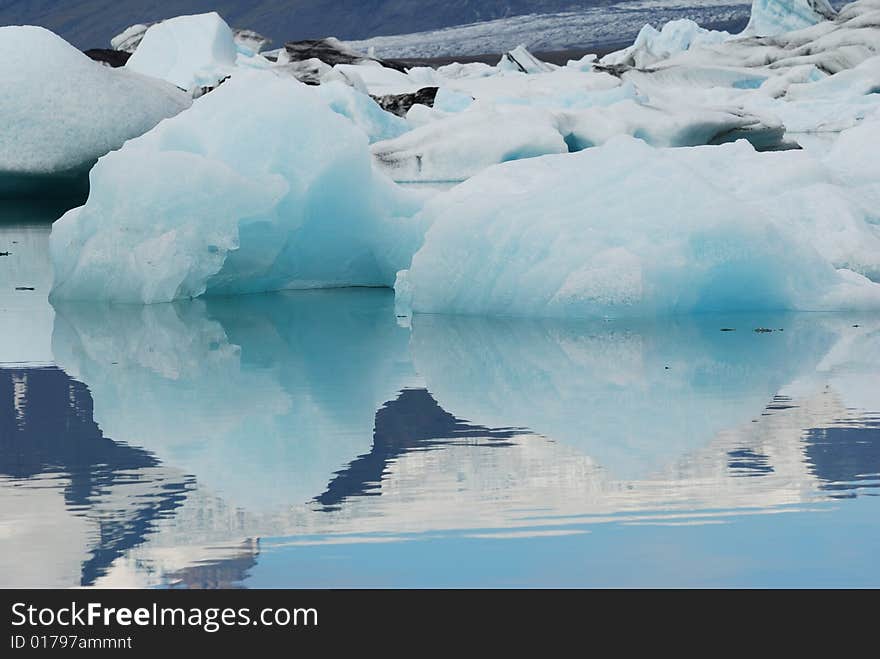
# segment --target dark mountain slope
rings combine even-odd
[[[271,38],[277,46],[288,40],[333,36],[345,39],[358,39],[376,35],[401,34],[517,15],[568,10],[605,4],[605,0],[546,0],[539,2],[523,0],[125,0],[0,0],[0,24],[35,24],[47,27],[81,48],[106,48],[110,38],[131,24],[154,21],[178,15],[216,10],[234,27],[252,28]]]

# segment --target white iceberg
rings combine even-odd
[[[146,24],[135,24],[127,28],[111,39],[110,44],[112,49],[133,54],[136,50],[150,26]]]
[[[880,274],[880,234],[862,205],[864,194],[837,177],[836,164],[817,161],[805,152],[756,153],[747,142],[689,149],[658,149],[622,136],[601,147],[562,157],[554,156],[495,166],[426,204],[423,220],[430,227],[409,271],[397,277],[412,311],[558,317],[616,317],[741,310],[827,310],[880,308],[880,286],[855,271]],[[828,200],[816,207],[810,200]]]
[[[58,36],[39,26],[0,27],[0,177],[54,175],[79,172],[88,168],[101,156],[121,146],[125,141],[148,131],[163,119],[175,115],[190,106],[191,99],[171,85],[124,70],[105,67],[93,61]]]
[[[527,74],[544,73],[552,71],[553,67],[535,57],[525,46],[521,44],[514,49],[504,54],[499,62],[497,66],[499,70],[518,72]]]
[[[91,172],[91,191],[86,206],[70,211],[54,225],[50,243],[55,275],[52,299],[101,300],[136,303],[161,302],[209,293],[228,294],[294,288],[391,285],[396,271],[406,266],[420,235],[417,224],[399,218],[413,214],[420,202],[373,171],[366,136],[347,120],[331,110],[315,88],[262,71],[242,71],[216,90],[196,102],[190,110],[100,160]]]
[[[618,65],[623,64],[643,68],[694,47],[719,44],[731,37],[728,32],[703,29],[691,19],[679,19],[665,24],[659,31],[651,25],[645,25],[640,31],[632,46],[603,57],[601,63],[608,65]]]
[[[771,36],[804,28],[835,17],[836,12],[827,0],[753,0],[750,18],[745,33],[757,36]]]
[[[216,12],[178,17],[160,22],[149,27],[126,66],[129,70],[165,80],[184,90],[193,91],[202,87],[213,87],[234,69],[238,53],[233,32]]]

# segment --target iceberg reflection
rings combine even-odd
[[[89,429],[43,451],[32,441],[30,468],[3,466],[0,503],[8,511],[23,498],[50,508],[49,497],[62,495],[61,520],[100,520],[102,533],[80,527],[64,547],[21,529],[38,526],[38,514],[20,511],[16,563],[30,542],[55,555],[34,559],[67,566],[57,581],[99,585],[229,586],[247,582],[249,572],[267,554],[313,544],[394,542],[434,534],[464,534],[481,538],[561,537],[597,523],[690,525],[722,522],[734,514],[776,513],[875,490],[880,478],[880,379],[880,318],[819,314],[701,317],[643,323],[573,323],[416,315],[409,328],[397,323],[392,294],[374,289],[286,293],[142,307],[57,306],[52,344],[59,390],[42,396],[29,384],[25,409],[17,379],[46,377],[40,369],[3,370],[3,456],[24,441],[21,418],[32,421],[53,405]],[[78,446],[101,446],[75,465],[64,457]],[[12,563],[1,566],[4,581],[11,579]]]

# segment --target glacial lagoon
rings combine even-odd
[[[397,316],[391,290],[343,289],[204,299],[151,306],[51,305],[46,298],[52,279],[47,243],[55,206],[4,202],[0,212],[0,352],[0,586],[140,587],[880,586],[880,316],[867,314],[737,314],[692,316],[650,321],[566,322],[433,315]]]

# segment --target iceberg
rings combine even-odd
[[[821,162],[805,152],[756,153],[747,142],[688,149],[657,149],[628,137],[619,137],[600,147],[561,157],[551,156],[496,166],[428,202],[421,218],[429,228],[408,272],[398,274],[397,285],[404,306],[416,312],[589,318],[626,317],[737,310],[841,310],[880,309],[880,286],[860,273],[878,276],[880,235],[863,193],[836,173],[836,159]],[[863,152],[867,147],[853,136],[852,145]]]
[[[528,74],[549,72],[553,70],[552,66],[536,58],[525,46],[521,44],[511,51],[505,53],[502,57],[497,66],[499,70],[506,71],[513,71]]]
[[[0,106],[0,193],[21,194],[45,176],[75,178],[83,175],[99,157],[121,146],[127,140],[145,133],[162,120],[175,115],[190,106],[191,99],[168,83],[125,70],[106,67],[94,61],[48,30],[32,26],[0,27],[0,77],[2,81]]]
[[[91,189],[86,205],[69,212],[54,224],[49,246],[55,271],[52,299],[95,300],[134,303],[156,303],[208,294],[232,294],[284,289],[344,286],[389,286],[398,270],[405,267],[422,234],[418,224],[409,219],[421,204],[420,197],[400,189],[373,171],[366,136],[349,121],[331,110],[315,88],[263,71],[241,71],[225,84],[195,102],[190,110],[99,160],[90,175]]]
[[[135,24],[127,28],[117,35],[112,38],[110,42],[111,48],[115,50],[132,54],[136,51],[143,38],[150,26],[146,24]]]
[[[136,72],[165,80],[184,90],[192,92],[202,87],[214,87],[220,81],[230,74],[235,65],[238,52],[233,31],[216,12],[178,17],[160,22],[148,28],[126,67]]]
[[[719,44],[731,37],[728,32],[703,29],[691,19],[680,19],[664,24],[659,31],[651,25],[645,25],[639,33],[632,46],[620,51],[606,55],[601,62],[607,65],[626,65],[643,68],[694,47]]]
[[[384,111],[390,112],[400,117],[405,117],[413,105],[422,105],[430,108],[434,106],[435,101],[439,91],[437,87],[425,87],[413,93],[381,96],[374,99]]]
[[[239,28],[234,30],[234,39],[237,49],[242,53],[248,55],[258,55],[270,44],[272,40],[252,30]]]
[[[827,0],[753,0],[750,19],[744,34],[759,36],[771,36],[808,27],[826,20],[832,19],[836,16],[836,12]]]

